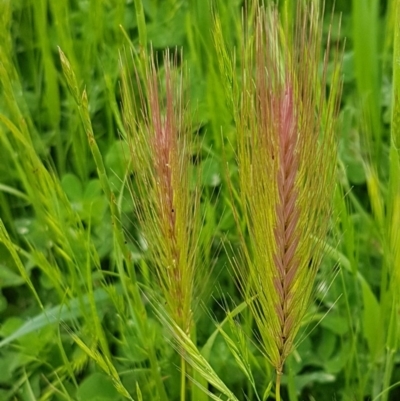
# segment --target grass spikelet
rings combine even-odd
[[[319,63],[322,39],[322,24],[318,2],[311,2],[308,7],[298,6],[297,19],[292,38],[281,26],[276,9],[272,7],[258,9],[254,30],[254,41],[246,37],[243,52],[246,56],[243,66],[241,95],[238,104],[238,158],[241,198],[250,236],[249,244],[242,242],[248,267],[235,263],[239,281],[245,294],[250,287],[250,296],[257,296],[257,300],[249,304],[258,327],[266,355],[277,372],[277,399],[279,399],[279,383],[285,360],[294,348],[295,338],[309,304],[316,273],[320,263],[330,212],[336,162],[335,125],[340,89],[338,52],[334,60],[333,77],[328,98],[325,94],[328,55],[326,51],[321,75]]]
[[[199,232],[199,192],[190,184],[191,170],[190,152],[194,149],[191,141],[192,129],[185,113],[182,72],[177,67],[177,52],[172,56],[166,51],[163,60],[163,67],[157,66],[153,56],[148,65],[144,84],[140,84],[140,102],[139,107],[130,96],[130,78],[125,73],[123,86],[124,98],[124,111],[125,123],[128,129],[132,164],[134,172],[134,189],[132,193],[135,204],[137,217],[149,250],[149,254],[165,298],[168,312],[181,329],[189,333],[192,320],[192,305],[195,281],[195,274],[198,267],[197,253],[198,249],[195,234]],[[161,84],[160,76],[163,71],[165,83]]]

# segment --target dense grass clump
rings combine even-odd
[[[240,1],[206,0],[64,1],[26,0],[0,3],[0,401],[67,400],[101,401],[314,400],[396,400],[400,398],[400,82],[400,1],[356,0],[312,1]]]

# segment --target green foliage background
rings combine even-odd
[[[226,174],[235,182],[234,127],[213,40],[211,4],[204,0],[65,0],[2,0],[0,8],[0,400],[179,400],[179,357],[171,344],[171,333],[159,322],[147,297],[155,285],[133,213],[133,204],[125,183],[129,177],[127,144],[121,114],[120,55],[131,52],[139,56],[150,43],[155,51],[183,47],[183,63],[189,74],[190,105],[202,144],[198,165],[202,168],[202,204],[206,218],[201,240],[212,244],[203,263],[211,269],[211,277],[197,314],[197,342],[202,354],[239,400],[257,400],[254,390],[237,361],[234,344],[241,350],[247,349],[257,391],[267,399],[269,386],[274,374],[251,339],[252,322],[245,307],[239,318],[245,337],[226,316],[226,310],[242,303],[229,267],[227,254],[238,244],[238,234],[231,210]],[[337,0],[333,17],[332,43],[346,44],[343,59],[344,88],[340,114],[338,186],[335,197],[329,249],[318,278],[315,302],[304,326],[304,337],[289,362],[283,379],[285,400],[400,400],[399,305],[400,231],[400,177],[398,143],[399,46],[399,22],[396,0]],[[214,0],[225,39],[232,49],[240,36],[242,0]],[[63,73],[58,48],[64,52],[77,79],[69,83]],[[205,401],[210,398],[188,383],[188,400]],[[295,1],[281,2],[289,21],[294,16]],[[326,34],[330,23],[332,1],[326,1]],[[224,325],[224,334],[218,334],[214,320]],[[335,29],[341,14],[342,30]]]

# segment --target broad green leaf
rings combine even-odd
[[[82,184],[78,177],[73,174],[68,173],[63,176],[61,182],[62,187],[65,192],[70,200],[76,202],[81,201],[82,199],[83,191]]]
[[[0,264],[0,288],[16,286],[23,285],[24,281],[19,275],[10,269],[6,266],[2,264]]]
[[[111,380],[105,375],[101,373],[94,373],[87,377],[80,385],[77,391],[77,397],[79,401],[116,401],[121,399],[117,391],[113,385]]]
[[[337,313],[331,312],[333,313],[328,313],[321,322],[321,326],[327,329],[328,329],[333,333],[337,335],[343,335],[347,333],[349,328],[348,327],[348,323],[345,317],[340,315]]]
[[[363,335],[367,341],[371,356],[374,360],[380,354],[378,354],[382,349],[382,342],[383,336],[382,329],[383,329],[379,302],[376,298],[369,285],[366,280],[360,280],[361,284],[364,305],[363,314]]]

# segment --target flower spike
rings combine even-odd
[[[329,97],[325,95],[328,53],[326,51],[321,75],[320,67],[322,36],[322,22],[317,1],[311,1],[308,6],[299,5],[293,38],[289,38],[280,23],[277,11],[274,7],[259,7],[256,16],[253,41],[246,37],[243,53],[246,57],[242,70],[240,97],[237,102],[236,120],[238,133],[238,161],[241,198],[251,240],[243,243],[243,253],[246,257],[247,266],[235,264],[235,268],[244,293],[250,288],[250,296],[257,298],[249,304],[258,327],[266,355],[276,370],[278,382],[283,371],[284,362],[295,346],[295,339],[309,304],[317,271],[322,257],[324,238],[327,232],[334,186],[336,161],[335,130],[341,86],[339,71],[339,52],[335,55],[333,79],[331,83]]]
[[[199,208],[199,190],[190,185],[191,170],[192,130],[184,102],[183,85],[183,77],[177,65],[178,53],[171,56],[168,51],[164,54],[163,68],[157,66],[153,55],[148,63],[143,84],[137,71],[136,80],[139,86],[140,98],[139,106],[130,96],[133,92],[130,87],[129,76],[124,76],[124,114],[129,140],[132,165],[134,173],[134,189],[132,194],[136,207],[136,214],[140,224],[140,228],[148,247],[148,254],[162,290],[168,314],[183,331],[190,333],[192,323],[194,288],[199,265],[198,260],[199,249],[197,244],[200,225]],[[160,77],[163,73],[163,85]]]

